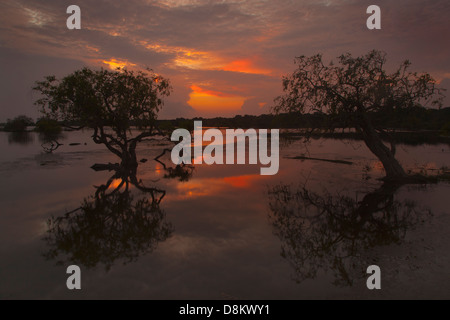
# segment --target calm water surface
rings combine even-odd
[[[405,186],[387,190],[378,179],[383,174],[377,159],[359,142],[319,139],[306,145],[301,141],[283,145],[280,151],[280,171],[274,176],[259,176],[259,165],[197,165],[188,181],[164,178],[166,172],[160,163],[151,160],[167,146],[148,141],[140,145],[138,158],[149,160],[139,166],[137,177],[144,185],[166,191],[152,200],[151,195],[131,185],[128,194],[120,191],[109,197],[95,196],[99,186],[105,185],[114,173],[106,171],[96,172],[89,168],[95,163],[117,162],[116,158],[102,146],[93,144],[89,132],[65,132],[61,147],[51,154],[44,154],[38,134],[17,137],[0,131],[1,212],[0,217],[0,298],[45,298],[231,299],[388,298],[450,298],[450,219],[449,204],[450,184],[444,183],[428,186]],[[432,172],[450,163],[450,149],[448,145],[398,146],[397,156],[405,168]],[[372,292],[366,288],[365,268],[371,264],[380,265],[382,272],[382,290]],[[77,263],[82,269],[82,290],[74,292],[66,289],[66,266]],[[324,159],[352,161],[353,165],[313,160],[297,160],[288,158],[300,155]],[[112,179],[105,194],[117,188],[121,179]],[[48,218],[62,223],[49,233]],[[118,217],[117,211],[128,213]]]

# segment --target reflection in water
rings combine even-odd
[[[174,167],[169,167],[165,164],[163,159],[169,155],[170,155],[171,151],[170,149],[164,149],[161,154],[158,155],[154,160],[162,165],[163,170],[165,171],[164,178],[169,179],[177,179],[181,182],[187,181],[191,178],[195,168],[193,165],[185,164],[183,163]],[[170,159],[166,159],[167,161]]]
[[[33,142],[34,142],[34,136],[29,132],[10,132],[8,135],[8,143],[11,144],[16,144],[27,145]]]
[[[408,201],[398,202],[393,196],[400,186],[385,183],[377,190],[367,194],[360,200],[346,196],[326,194],[320,195],[302,187],[297,190],[292,190],[290,186],[284,185],[276,186],[269,191],[270,201],[270,220],[276,234],[282,242],[282,250],[281,255],[288,260],[294,269],[294,277],[297,282],[315,278],[319,270],[334,272],[334,285],[345,286],[351,286],[355,280],[366,277],[366,268],[375,262],[374,257],[370,255],[370,250],[379,246],[402,243],[408,230],[423,222],[425,217],[431,214],[428,210],[417,208],[413,202]]]
[[[172,225],[165,220],[165,214],[159,205],[167,192],[157,188],[144,186],[141,180],[136,179],[136,167],[128,168],[117,166],[113,176],[104,184],[97,187],[94,195],[84,199],[80,207],[59,217],[53,217],[48,220],[48,229],[44,239],[49,247],[48,251],[43,256],[49,260],[57,260],[58,264],[75,264],[82,265],[88,268],[103,264],[107,270],[118,260],[122,260],[126,263],[134,261],[140,256],[153,251],[159,243],[170,237],[173,231]],[[182,167],[178,171],[183,177],[187,176]],[[110,168],[115,166],[105,165]]]
[[[61,133],[41,133],[43,132],[39,133],[39,141],[41,142],[41,146],[46,153],[51,153],[63,145],[59,142],[60,140],[65,138],[65,136]]]
[[[129,186],[138,180],[135,178],[131,179],[123,178],[117,183],[118,177],[116,173],[106,184],[98,187],[94,196],[85,198],[80,207],[60,217],[53,217],[48,220],[49,227],[45,239],[50,249],[43,255],[48,259],[59,259],[57,263],[64,263],[64,260],[87,267],[94,267],[98,264],[104,264],[107,270],[119,259],[123,259],[125,263],[133,261],[139,256],[154,250],[159,242],[166,240],[172,234],[172,225],[165,221],[165,214],[160,207],[160,203],[165,194],[164,191],[153,188],[146,188],[141,185],[134,185],[139,189],[147,189],[143,192],[146,196],[136,199]],[[113,181],[116,187],[110,188]]]
[[[67,139],[67,136],[63,133],[47,133],[39,132],[39,133],[38,137],[40,142],[43,143],[50,142],[55,140],[60,141],[58,140],[63,140]]]

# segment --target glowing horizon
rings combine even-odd
[[[189,99],[187,102],[190,106],[196,110],[210,112],[210,111],[227,110],[227,111],[234,110],[239,110],[242,106],[247,98],[241,96],[228,94],[222,92],[204,89],[193,84],[190,88]]]

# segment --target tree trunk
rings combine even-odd
[[[136,156],[136,154],[134,151],[128,152],[130,151],[124,151],[122,154],[121,161],[122,159],[121,166],[122,166],[126,168],[137,168],[138,164]]]
[[[358,124],[357,130],[362,134],[362,137],[365,143],[372,153],[374,153],[382,163],[386,173],[386,177],[385,180],[389,180],[393,181],[398,180],[404,180],[407,176],[405,172],[389,148],[384,144],[376,131],[373,127],[368,118],[366,114],[363,114]]]

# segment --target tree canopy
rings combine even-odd
[[[338,63],[324,64],[321,53],[310,57],[303,56],[297,57],[295,61],[297,68],[292,74],[284,77],[282,83],[285,94],[276,98],[273,110],[277,113],[282,112],[319,113],[334,116],[340,124],[355,129],[361,135],[369,149],[378,157],[383,164],[388,179],[395,179],[404,177],[405,173],[395,158],[395,145],[391,142],[391,150],[382,143],[380,136],[386,133],[381,126],[377,127],[370,121],[369,114],[376,112],[391,112],[397,109],[421,106],[441,106],[443,95],[436,82],[428,73],[419,73],[409,71],[411,63],[407,60],[401,63],[399,67],[390,73],[386,70],[386,54],[380,51],[374,50],[362,56],[354,57],[348,53],[341,55],[338,59]]]
[[[163,104],[163,97],[170,95],[171,87],[168,80],[148,69],[144,71],[132,71],[124,69],[118,69],[114,71],[84,68],[59,79],[54,76],[48,76],[42,81],[38,81],[33,89],[41,93],[41,97],[35,103],[47,117],[63,122],[66,126],[75,124],[80,128],[86,127],[94,129],[93,140],[97,143],[104,143],[110,151],[120,157],[125,165],[137,165],[134,152],[136,147],[136,143],[149,136],[154,134],[157,115]],[[144,131],[133,138],[128,131],[132,125],[140,127]],[[112,129],[113,134],[109,131],[107,132],[106,127]]]
[[[7,122],[4,127],[4,131],[15,132],[21,132],[26,131],[27,127],[33,125],[34,123],[33,119],[24,115],[20,115],[11,120],[9,119],[8,118]]]
[[[420,73],[409,71],[411,63],[408,59],[404,61],[391,74],[385,70],[386,62],[386,54],[380,51],[374,50],[360,57],[353,57],[349,52],[338,57],[338,65],[331,62],[326,66],[322,60],[322,55],[318,54],[310,57],[303,56],[297,57],[295,61],[297,68],[292,74],[283,78],[283,89],[287,94],[276,98],[277,103],[274,111],[282,111],[322,112],[330,114],[346,113],[353,116],[351,120],[357,120],[356,113],[377,111],[428,105],[442,106],[442,89],[437,88],[435,80],[427,73]]]

